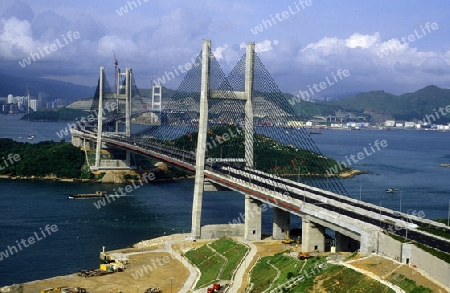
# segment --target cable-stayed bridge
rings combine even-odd
[[[248,240],[260,240],[262,235],[262,217],[265,203],[274,205],[274,213],[272,237],[283,240],[290,229],[290,214],[302,217],[302,251],[326,251],[324,229],[333,229],[336,233],[334,247],[339,251],[359,250],[364,254],[375,252],[406,262],[421,263],[411,244],[398,242],[390,237],[386,230],[446,252],[450,252],[450,241],[421,231],[405,220],[408,215],[394,216],[394,211],[350,198],[337,176],[328,176],[326,171],[335,166],[335,161],[321,154],[308,132],[300,122],[254,50],[254,44],[247,44],[246,52],[227,77],[224,73],[211,51],[210,41],[204,41],[202,50],[176,92],[161,111],[154,111],[144,106],[134,82],[132,71],[128,68],[119,89],[110,90],[102,67],[93,106],[99,109],[98,124],[72,129],[72,143],[81,147],[89,145],[96,149],[96,158],[92,170],[115,169],[112,164],[102,164],[101,149],[106,146],[125,150],[125,167],[131,167],[131,153],[152,157],[191,172],[195,173],[191,234],[195,238],[240,234]],[[212,232],[201,225],[202,200],[205,188],[234,190],[245,195],[245,224],[241,225],[218,225]],[[409,215],[413,225],[436,225],[449,232],[447,226]],[[108,100],[118,105],[116,111],[102,111]],[[435,266],[447,269],[442,270],[449,277],[450,267],[436,261]]]

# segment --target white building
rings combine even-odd
[[[414,128],[415,127],[415,123],[413,122],[405,122],[404,127],[407,128]]]
[[[450,129],[450,126],[448,125],[437,125],[437,128],[438,130],[447,131]]]
[[[34,110],[34,111],[38,111],[39,110],[38,107],[38,100],[34,99],[30,99],[30,108]]]
[[[388,127],[394,127],[395,125],[395,120],[386,120],[385,122],[385,126]]]
[[[397,122],[395,125],[395,127],[402,127],[405,125],[403,123]]]
[[[334,128],[342,128],[343,124],[341,123],[331,123],[331,127]]]

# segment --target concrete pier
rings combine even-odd
[[[302,252],[309,252],[314,251],[325,252],[325,238],[324,233],[325,227],[318,224],[314,223],[307,219],[303,218],[302,221]]]
[[[252,241],[261,240],[262,228],[262,213],[261,208],[262,202],[252,198],[246,194],[245,199],[245,219],[244,238],[248,241]]]
[[[335,232],[335,240],[336,252],[353,252],[360,248],[359,241],[353,239],[338,232]]]
[[[275,207],[274,206],[273,215],[273,230],[272,235],[273,239],[280,240],[284,240],[286,237],[286,231],[290,231],[290,213],[279,208]]]

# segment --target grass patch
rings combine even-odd
[[[292,288],[293,292],[299,292],[310,285],[313,279],[309,280],[308,277],[314,276],[321,273],[321,269],[318,269],[319,264],[325,264],[325,257],[317,257],[307,260],[302,272],[301,274],[300,271],[305,263],[305,260],[300,261],[287,255],[284,253],[279,253],[273,256],[268,256],[260,259],[260,260],[255,266],[251,273],[251,280],[250,282],[254,284],[252,292],[261,292],[267,289],[272,290],[278,290],[290,281],[298,280],[298,285]],[[277,279],[277,269],[281,272]]]
[[[250,282],[254,284],[252,292],[262,292],[266,289],[269,288],[272,282],[277,276],[277,271],[271,266],[266,262],[271,260],[272,256],[268,256],[260,259],[253,269],[250,276]]]
[[[199,281],[197,283],[196,289],[201,288],[220,280],[231,280],[232,276],[241,260],[245,255],[248,249],[245,245],[240,244],[227,237],[225,237],[212,242],[209,246],[217,252],[212,251],[206,244],[197,249],[186,252],[185,256],[200,270],[201,274]],[[219,275],[220,271],[226,262],[218,253],[224,256],[227,260],[225,267],[221,274]]]
[[[254,284],[252,292],[261,292],[267,289],[279,292],[306,292],[312,292],[320,287],[324,292],[345,293],[393,293],[395,291],[373,279],[346,267],[335,265],[331,265],[326,263],[325,257],[316,257],[306,260],[299,261],[280,253],[275,255],[261,258],[252,271],[251,276],[251,283]],[[276,281],[277,271],[267,263],[268,261],[282,272]],[[288,280],[292,281],[297,280],[297,283],[288,289]],[[414,293],[422,293],[421,290]],[[299,270],[305,265],[301,272]],[[429,291],[423,291],[425,293]]]
[[[396,273],[394,273],[388,278],[389,282],[390,282],[398,286],[407,292],[416,293],[430,293],[434,292],[430,289],[422,286],[417,286],[417,284],[412,280],[405,277],[404,275]]]
[[[197,283],[196,289],[200,288],[213,283],[217,280],[217,277],[221,268],[225,262],[222,258],[212,251],[205,245],[203,245],[197,249],[186,252],[185,256],[200,270],[201,274],[199,281]]]
[[[344,261],[350,260],[354,258],[358,255],[358,251],[356,251],[354,252],[345,258]]]
[[[447,229],[434,226],[430,225],[425,225],[427,226],[421,226],[418,228],[419,230],[427,232],[434,235],[442,237],[448,239],[450,239],[450,233],[447,232]],[[446,224],[447,224],[447,219],[438,219],[434,221],[441,223]]]
[[[219,279],[226,280],[231,280],[233,274],[237,268],[238,265],[245,255],[248,250],[246,246],[235,242],[230,238],[226,237],[215,241],[209,245],[219,253],[226,257],[228,261]]]
[[[394,293],[395,291],[384,285],[360,273],[348,268],[336,265],[329,265],[327,269],[314,282],[323,281],[321,286],[325,292],[346,293],[358,292],[371,293]],[[306,291],[309,292],[312,290]],[[311,287],[307,288],[311,289]]]
[[[272,257],[270,261],[271,264],[281,271],[279,278],[275,281],[271,289],[273,289],[284,283],[293,277],[298,276],[298,272],[302,266],[303,262],[293,258],[283,253],[279,253]]]

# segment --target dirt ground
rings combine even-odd
[[[184,284],[189,275],[189,271],[177,259],[172,259],[170,254],[166,253],[146,252],[147,253],[134,255],[130,257],[130,264],[126,267],[125,271],[103,276],[83,278],[75,274],[38,281],[28,283],[24,284],[24,293],[29,293],[40,292],[41,289],[46,288],[64,286],[86,288],[90,293],[103,292],[116,292],[120,291],[125,293],[144,292],[147,288],[154,287],[158,287],[165,292],[170,292],[171,281],[173,291],[177,292]],[[143,265],[152,264],[154,261],[153,270],[147,269],[147,273],[143,268]],[[141,269],[142,273],[136,280],[132,274]],[[161,260],[166,256],[171,260],[167,263]],[[155,262],[156,258],[160,258],[161,265]],[[169,279],[174,276],[173,280]]]
[[[365,270],[373,273],[385,279],[389,278],[393,272],[398,273],[403,275],[409,279],[414,280],[418,286],[422,285],[423,286],[431,289],[435,292],[449,292],[448,289],[441,287],[424,276],[416,269],[405,264],[401,264],[379,256],[372,256],[356,261],[352,262],[351,265]]]
[[[145,241],[135,244],[134,248],[130,248],[114,251],[129,255],[129,263],[124,271],[103,276],[83,278],[75,274],[30,282],[23,284],[23,293],[39,293],[41,289],[64,286],[85,288],[91,293],[116,293],[120,292],[127,293],[143,293],[147,288],[158,287],[164,292],[179,292],[189,277],[189,270],[169,253],[165,251],[167,242],[175,241],[171,248],[181,253],[213,241],[205,240],[196,241],[184,240],[183,235],[173,235]],[[394,271],[400,273],[413,280],[418,284],[433,289],[433,292],[447,292],[445,288],[440,287],[422,275],[415,269],[378,256],[373,256],[353,261],[352,265],[385,277]],[[257,255],[248,266],[245,276],[247,276],[259,257],[271,255],[291,249],[292,253],[301,251],[301,245],[283,245],[280,240],[263,240],[252,243],[257,249]],[[248,278],[244,278],[242,285],[238,292],[244,292],[248,282]]]
[[[76,274],[56,277],[44,280],[35,281],[23,284],[23,293],[39,293],[42,289],[62,286],[86,288],[89,293],[115,293],[119,292],[128,293],[143,293],[146,289],[151,288],[158,287],[164,292],[179,292],[184,285],[189,275],[189,270],[169,253],[165,252],[155,252],[154,250],[162,250],[166,241],[174,240],[171,236],[167,236],[151,240],[145,241],[145,244],[140,243],[136,244],[136,248],[131,248],[114,251],[129,254],[130,260],[124,271],[102,276],[82,278]],[[176,243],[172,246],[174,250],[194,248],[212,241],[185,241],[181,244]],[[147,265],[147,272],[143,267]],[[138,271],[142,274],[137,275]]]
[[[123,249],[109,253],[119,252],[129,254],[130,262],[124,271],[104,276],[83,278],[75,274],[30,282],[23,285],[23,293],[38,293],[45,288],[59,287],[64,286],[85,288],[91,293],[115,293],[119,292],[128,293],[143,293],[147,288],[156,287],[160,288],[164,292],[178,292],[183,286],[189,275],[189,271],[177,260],[172,258],[170,254],[166,252],[155,252],[155,250],[160,250],[164,249],[164,242],[171,239],[166,236],[136,244],[134,248]],[[267,240],[254,243],[258,250],[258,255],[263,256],[272,255],[290,248],[295,249],[296,246],[282,245],[280,241]],[[172,248],[177,251],[184,252],[192,248],[196,248],[204,244],[213,241],[202,240],[197,242],[189,241],[185,241],[173,244]],[[147,269],[147,274],[142,266],[153,265],[152,270]],[[133,275],[138,271],[142,271],[142,275],[135,279]],[[164,265],[163,257],[171,260]],[[255,258],[248,268],[251,268],[256,262]],[[247,286],[247,278],[242,286]],[[161,265],[158,264],[157,257],[160,261]]]

